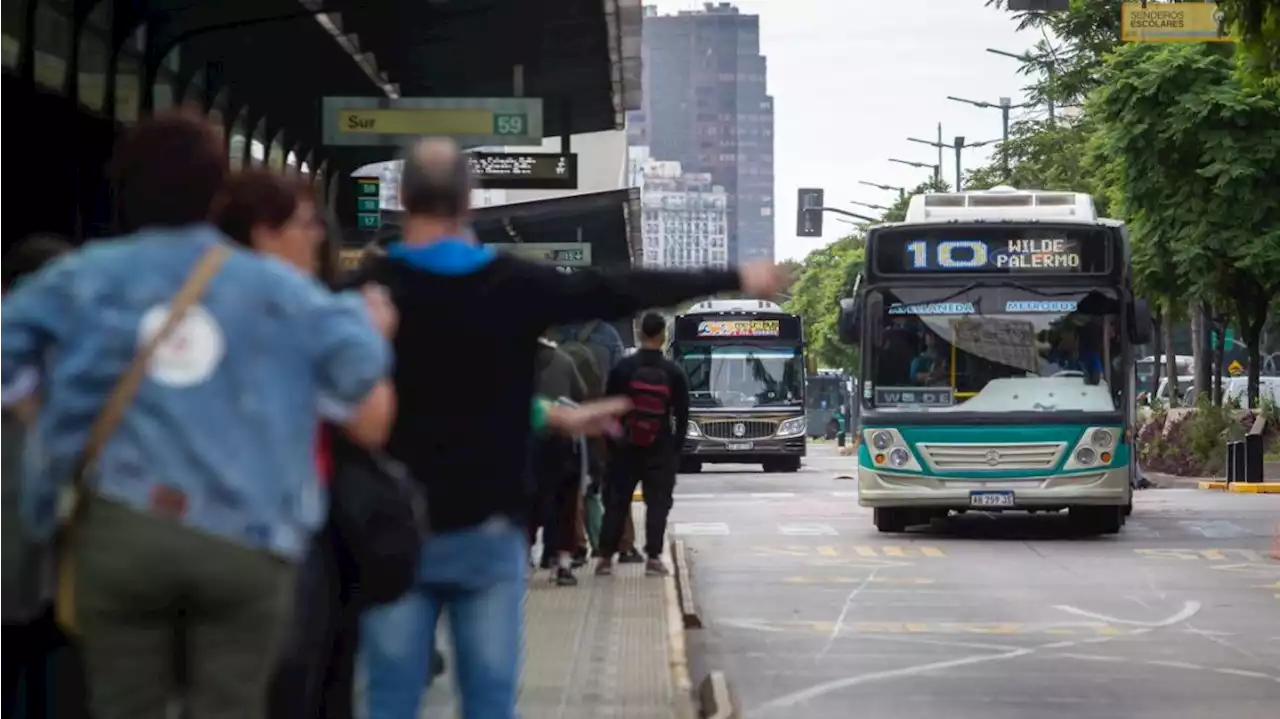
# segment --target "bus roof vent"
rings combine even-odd
[[[752,299],[741,299],[737,300],[710,300],[699,302],[690,307],[686,312],[754,312],[758,311],[771,312],[783,312],[782,308],[774,302]]]
[[[1098,218],[1092,199],[1087,193],[1049,192],[1034,190],[1021,190],[1007,186],[999,186],[989,190],[948,193],[930,193],[918,195],[911,199],[905,218],[905,223],[921,223],[947,221],[1055,221],[1095,222]]]

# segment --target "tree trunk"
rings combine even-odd
[[[1173,407],[1178,406],[1179,400],[1177,389],[1178,377],[1176,356],[1173,351],[1174,345],[1174,324],[1172,320],[1172,313],[1168,314],[1162,326],[1164,351],[1163,357],[1166,365],[1166,373],[1170,387],[1169,399],[1166,406]]]
[[[1262,334],[1267,322],[1268,308],[1271,297],[1254,305],[1252,317],[1242,317],[1241,328],[1247,344],[1248,356],[1248,375],[1246,396],[1248,403],[1248,407],[1255,411],[1260,410],[1260,382],[1262,359]]]
[[[1207,382],[1203,381],[1209,376],[1203,370],[1212,359],[1203,353],[1204,342],[1203,313],[1200,303],[1193,303],[1188,312],[1191,330],[1192,353],[1196,370],[1194,374],[1194,385],[1196,397],[1201,397],[1208,389]]]
[[[1226,340],[1226,328],[1229,322],[1226,318],[1221,318],[1214,323],[1217,333],[1218,342],[1214,348],[1215,352],[1213,382],[1213,398],[1214,406],[1221,406],[1223,401],[1222,378],[1226,373],[1225,362]]]
[[[1169,351],[1164,345],[1163,328],[1167,322],[1168,312],[1162,305],[1153,316],[1153,369],[1149,391],[1152,401],[1156,398],[1163,370],[1162,363],[1163,355]]]

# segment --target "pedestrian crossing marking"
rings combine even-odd
[[[721,536],[730,534],[728,525],[722,522],[686,522],[684,523],[675,523],[673,530],[675,534],[702,536]]]
[[[788,536],[829,536],[838,534],[837,530],[828,524],[803,522],[799,523],[778,524],[778,531],[782,534]]]
[[[1252,549],[1230,548],[1182,549],[1178,548],[1137,548],[1132,551],[1149,559],[1220,562],[1232,560],[1237,562],[1262,563],[1264,558],[1261,552]]]

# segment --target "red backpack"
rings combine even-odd
[[[670,431],[671,385],[666,372],[660,367],[642,365],[635,371],[627,386],[627,395],[632,403],[632,409],[623,420],[624,440],[634,447],[651,447]]]

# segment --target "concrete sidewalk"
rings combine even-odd
[[[594,562],[578,570],[578,587],[557,587],[549,582],[545,570],[532,574],[525,603],[525,648],[519,707],[520,719],[692,719],[696,716],[685,651],[684,630],[673,578],[644,577],[642,565],[616,565],[613,577],[595,577],[592,573]],[[432,684],[422,719],[438,719],[457,716],[453,675],[447,673]],[[449,637],[442,621],[440,645],[448,654]],[[643,529],[643,514],[637,513],[637,532]]]

